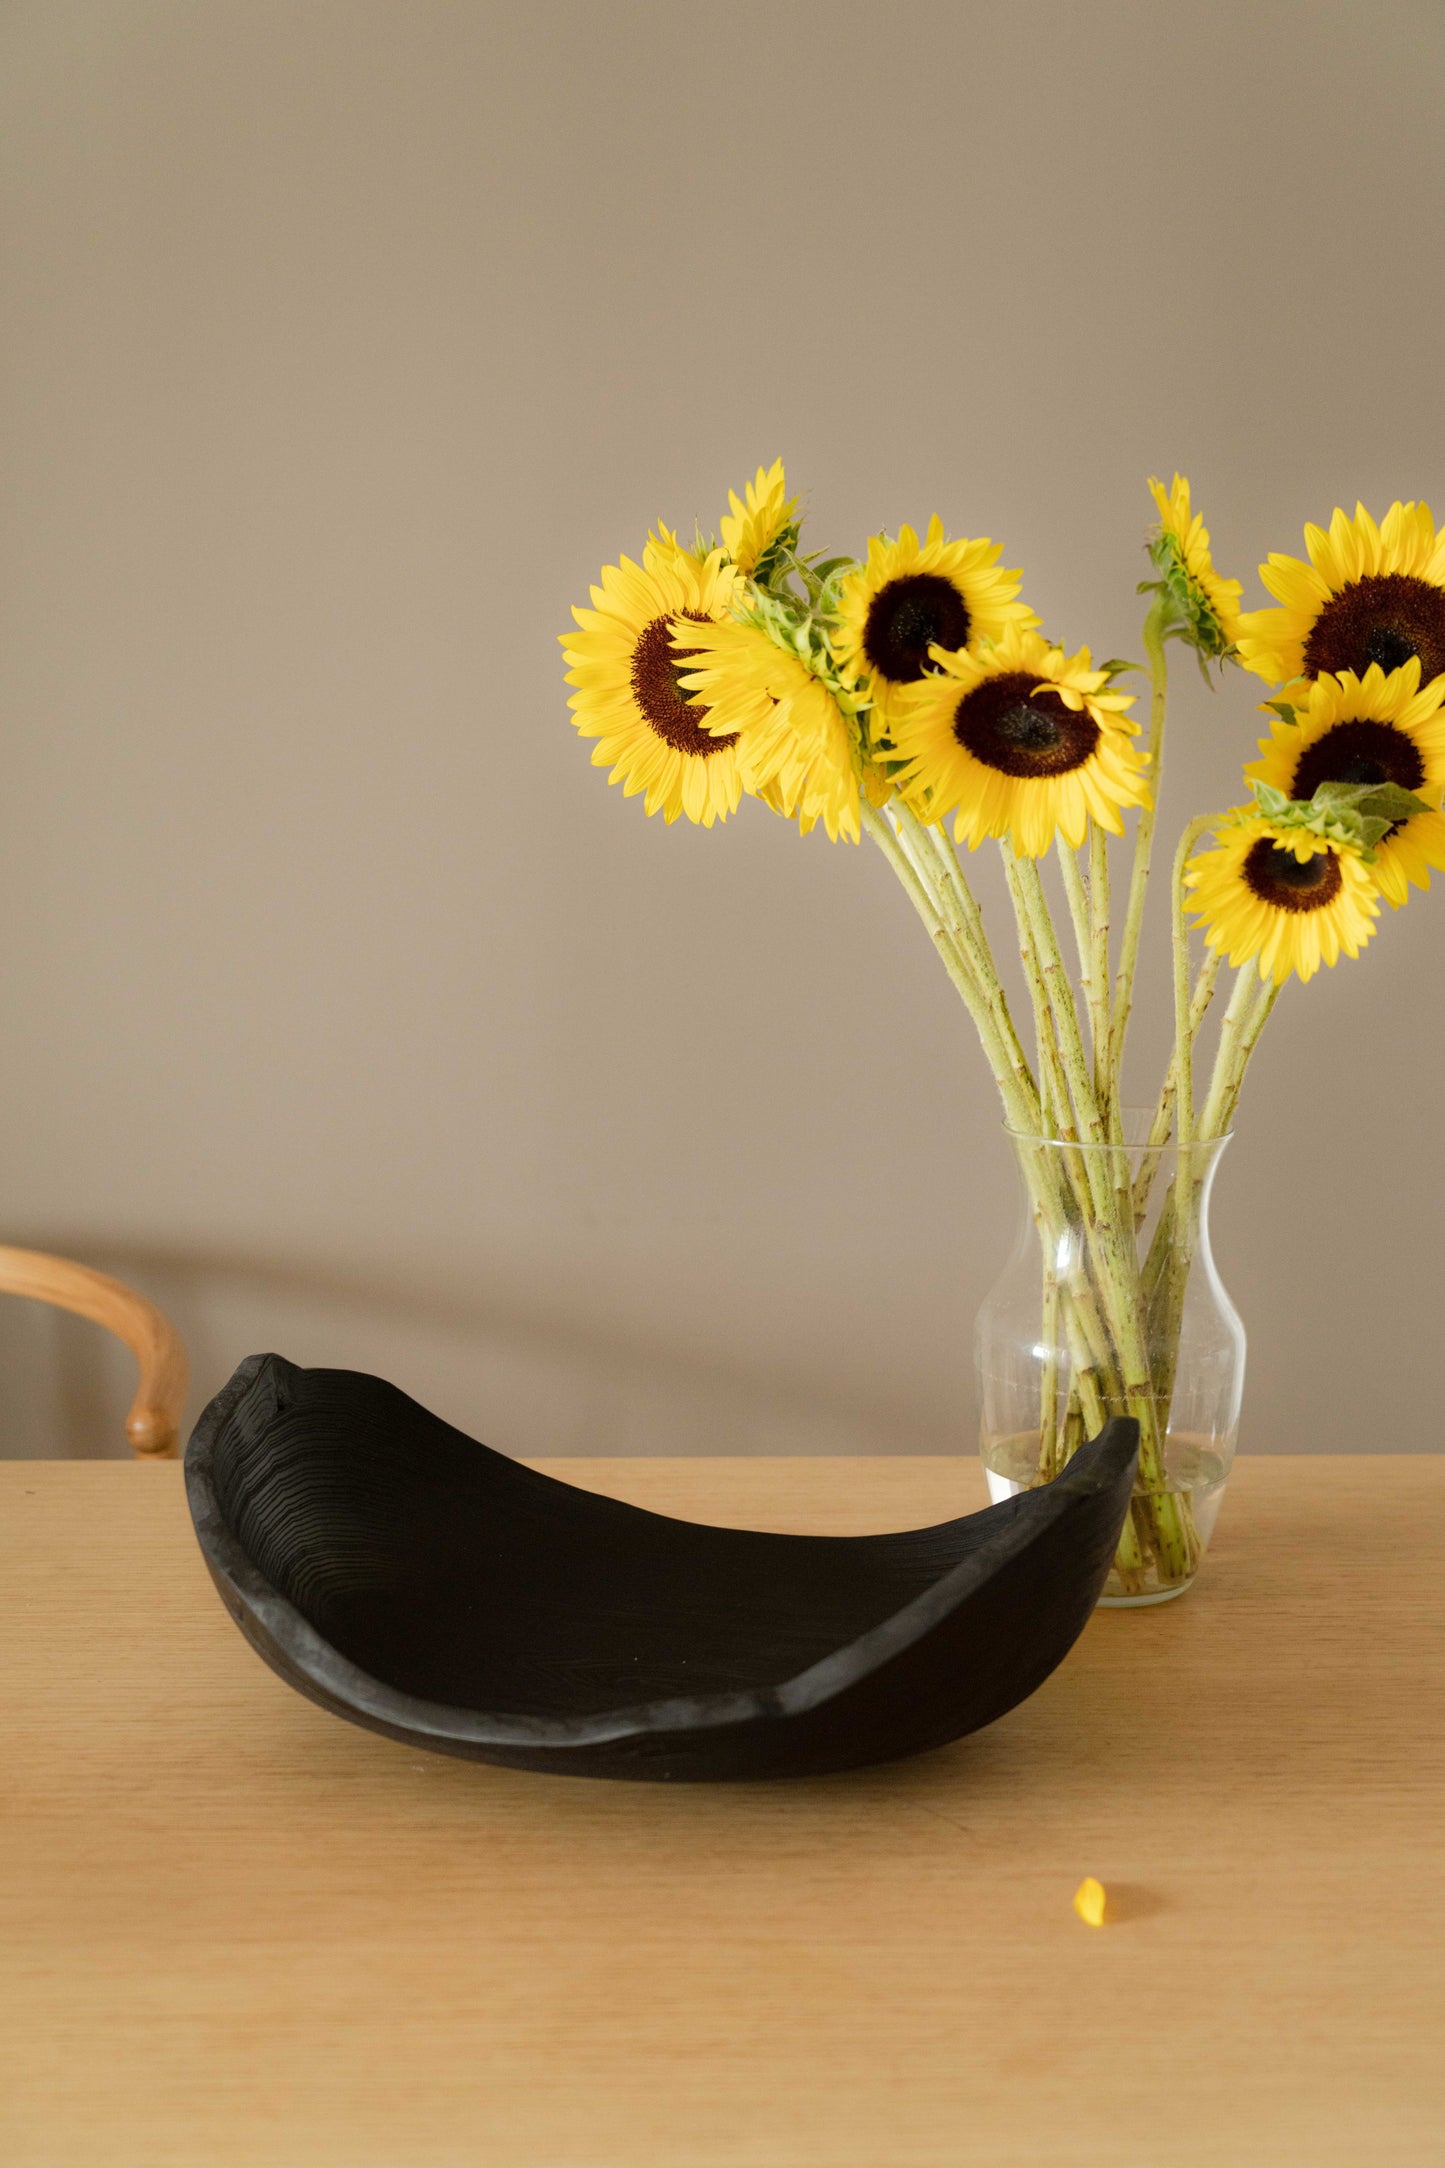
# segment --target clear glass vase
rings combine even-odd
[[[1215,1268],[1209,1237],[1209,1205],[1214,1175],[1228,1138],[1150,1148],[1147,1115],[1125,1115],[1117,1126],[1122,1142],[1094,1145],[1012,1134],[1023,1185],[1024,1213],[1015,1252],[978,1314],[976,1338],[983,1458],[995,1501],[1049,1480],[1111,1414],[1133,1415],[1140,1422],[1140,1463],[1129,1516],[1102,1603],[1139,1606],[1168,1600],[1190,1585],[1212,1533],[1236,1444],[1245,1355],[1244,1329]]]

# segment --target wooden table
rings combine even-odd
[[[175,1465],[0,1463],[0,2159],[13,2168],[807,2168],[1135,2168],[1438,2168],[1445,2159],[1445,1458],[1244,1460],[1202,1581],[1181,1603],[1140,1614],[1101,1613],[1037,1697],[976,1739],[905,1766],[796,1785],[673,1789],[542,1778],[420,1755],[323,1715],[265,1671],[230,1623],[202,1570]],[[715,1460],[551,1462],[572,1480],[695,1517],[841,1532],[929,1521],[983,1500],[978,1468],[966,1461]],[[1115,1919],[1092,1931],[1070,1909],[1086,1872],[1107,1883]]]

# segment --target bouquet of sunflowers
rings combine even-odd
[[[716,537],[657,529],[634,560],[607,567],[564,641],[576,728],[595,743],[591,759],[654,813],[711,828],[750,795],[806,832],[877,844],[904,887],[977,1029],[1023,1169],[1035,1247],[1034,1311],[1007,1421],[985,1403],[984,1454],[1003,1491],[1050,1479],[1112,1413],[1140,1423],[1139,1476],[1110,1586],[1116,1600],[1153,1601],[1186,1587],[1197,1567],[1224,1461],[1199,1466],[1200,1434],[1232,1453],[1242,1364],[1198,1334],[1194,1369],[1212,1378],[1210,1412],[1190,1430],[1181,1413],[1192,1282],[1213,1278],[1201,1213],[1213,1161],[1281,987],[1360,951],[1376,931],[1382,899],[1396,909],[1445,862],[1445,542],[1425,505],[1395,503],[1378,526],[1364,508],[1304,531],[1309,561],[1272,554],[1260,575],[1279,607],[1242,613],[1240,583],[1219,576],[1186,479],[1158,484],[1141,663],[1094,661],[1051,642],[992,541],[948,538],[940,522],[873,538],[863,559],[806,553],[780,461],[731,498]],[[1274,687],[1245,803],[1189,821],[1172,859],[1174,1051],[1154,1102],[1139,1115],[1121,1103],[1121,1079],[1154,846],[1172,641],[1193,648],[1203,671],[1239,664]],[[1000,846],[1031,1018],[1025,1047],[960,850]],[[1207,1077],[1195,1083],[1201,1030],[1226,962],[1234,974]],[[1148,729],[1132,718],[1131,674],[1148,682]],[[1110,847],[1121,837],[1130,856],[1122,883]]]

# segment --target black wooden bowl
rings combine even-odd
[[[185,1455],[188,1495],[199,1541],[222,1598],[248,1640],[286,1681],[330,1711],[410,1744],[493,1762],[580,1775],[671,1780],[779,1777],[850,1768],[941,1745],[991,1722],[1030,1695],[1066,1655],[1095,1605],[1114,1553],[1133,1482],[1138,1426],[1115,1420],[1051,1484],[951,1522],[911,1532],[846,1538],[737,1531],[671,1519],[570,1486],[478,1445],[381,1380],[347,1371],[305,1370],[264,1354],[247,1359],[202,1415]]]

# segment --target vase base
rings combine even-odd
[[[1185,1593],[1192,1585],[1194,1577],[1167,1587],[1150,1590],[1138,1594],[1106,1593],[1099,1597],[1096,1608],[1140,1608],[1160,1605],[1173,1600]]]

